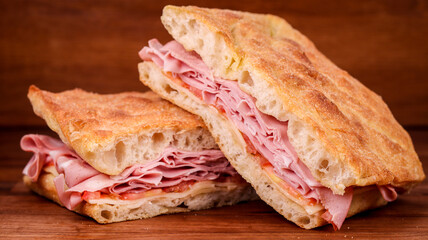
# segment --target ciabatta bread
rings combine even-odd
[[[284,20],[276,16],[227,10],[185,7],[166,6],[161,19],[168,32],[189,51],[196,51],[212,71],[215,76],[230,80],[238,81],[240,88],[254,97],[259,110],[282,121],[289,121],[289,133],[291,141],[299,156],[317,180],[338,194],[343,194],[346,186],[365,186],[375,184],[383,185],[388,184],[405,188],[425,178],[422,167],[408,134],[395,119],[382,98],[363,85],[357,80],[335,65],[315,48],[314,44]]]
[[[83,159],[100,172],[110,175],[116,175],[120,173],[126,168],[137,163],[144,163],[158,157],[167,146],[172,146],[182,150],[196,151],[218,147],[201,119],[163,100],[152,92],[141,93],[131,92],[104,95],[88,92],[78,89],[57,93],[53,93],[41,90],[32,85],[29,90],[28,96],[33,106],[34,112],[45,120],[49,127],[59,135],[61,140],[77,152]]]
[[[186,7],[166,6],[161,19],[168,32],[188,51],[197,53],[216,78],[237,81],[240,90],[253,97],[258,110],[282,122],[287,122],[287,135],[300,160],[308,167],[312,175],[317,181],[337,195],[344,195],[347,188],[354,189],[353,198],[347,216],[386,204],[376,186],[392,186],[402,191],[407,190],[425,178],[421,164],[408,134],[394,118],[387,106],[380,97],[333,63],[317,50],[312,42],[282,19],[276,16],[227,10]],[[281,214],[301,227],[312,228],[326,224],[320,204],[311,205],[300,201],[275,183],[262,168],[260,156],[249,151],[252,147],[235,124],[214,106],[207,104],[192,92],[186,84],[151,61],[139,63],[140,80],[161,96],[188,111],[201,116],[221,149],[234,167],[256,190],[259,196]]]

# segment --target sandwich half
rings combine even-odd
[[[154,38],[138,53],[144,62],[139,64],[140,80],[160,96],[201,117],[214,137],[220,148],[236,170],[254,187],[258,195],[278,212],[301,227],[309,229],[330,223],[338,230],[346,218],[364,210],[378,207],[396,199],[397,195],[408,191],[416,184],[425,178],[421,164],[408,134],[394,118],[387,106],[380,97],[333,63],[317,50],[314,44],[280,17],[228,10],[166,6],[161,17],[162,23],[175,40],[163,45]]]
[[[200,118],[177,107],[162,99],[152,92],[141,93],[133,92],[104,95],[86,92],[79,89],[57,93],[46,92],[31,85],[28,95],[35,113],[44,119],[49,127],[58,134],[61,140],[44,135],[28,134],[21,139],[21,149],[35,153],[23,171],[25,184],[38,193],[73,211],[91,217],[100,223],[108,223],[152,217],[157,215],[189,211],[234,204],[238,202],[258,198],[251,186],[240,177],[221,152]]]

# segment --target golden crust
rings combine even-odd
[[[95,154],[103,149],[107,149],[119,139],[124,139],[129,136],[134,136],[146,131],[155,131],[162,132],[166,130],[173,130],[179,132],[206,128],[202,121],[199,117],[187,112],[164,100],[152,92],[139,93],[135,92],[102,95],[88,92],[78,89],[57,93],[53,93],[41,90],[34,86],[30,86],[28,96],[33,106],[34,112],[45,120],[50,128],[59,134],[60,138],[90,164],[98,170],[110,174],[119,174],[126,166],[121,166],[117,169],[101,167]]]
[[[275,89],[276,96],[291,114],[311,128],[328,153],[345,166],[349,167],[354,177],[346,184],[361,186],[376,184],[382,185],[389,184],[408,188],[412,182],[422,181],[425,177],[421,164],[408,134],[395,119],[382,98],[370,90],[354,78],[334,64],[315,48],[313,43],[292,27],[283,19],[275,16],[227,10],[186,7],[167,6],[164,10],[173,11],[190,16],[209,30],[218,34],[224,41],[234,56],[241,60],[250,73],[254,73]]]

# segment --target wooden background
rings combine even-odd
[[[235,9],[255,12],[276,14],[284,18],[315,42],[319,49],[340,66],[383,97],[400,123],[408,127],[428,125],[428,2],[412,0],[404,1],[318,1],[314,0],[294,1],[233,1],[229,0],[197,1],[86,1],[82,0],[68,1],[50,1],[42,0],[28,1],[18,0],[14,1],[0,0],[0,127],[40,126],[45,124],[35,116],[25,95],[30,84],[35,84],[41,88],[52,91],[60,91],[77,87],[101,93],[111,93],[129,90],[145,91],[147,89],[139,83],[136,65],[139,61],[137,53],[151,38],[156,37],[163,41],[171,39],[159,20],[162,7],[167,4],[190,5]]]

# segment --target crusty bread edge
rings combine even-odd
[[[193,210],[199,210],[235,204],[242,201],[254,200],[258,198],[254,191],[249,184],[237,184],[230,188],[220,186],[216,186],[195,195],[189,194],[189,195],[171,200],[168,193],[147,200],[143,199],[130,201],[130,204],[114,204],[108,203],[92,204],[84,201],[73,210],[79,214],[91,217],[99,223],[104,224],[124,221],[150,218],[158,215],[192,211]],[[54,181],[55,175],[49,172],[43,172],[39,177],[38,182],[32,182],[28,176],[24,176],[23,180],[26,185],[35,192],[63,206],[60,201],[55,188]]]
[[[253,186],[260,198],[270,205],[278,212],[286,218],[303,228],[309,229],[328,224],[321,216],[323,212],[318,212],[314,214],[308,214],[302,206],[292,200],[279,188],[275,184],[262,169],[258,157],[251,154],[246,150],[246,144],[240,132],[235,126],[213,107],[206,105],[203,101],[196,97],[185,88],[178,84],[162,73],[161,69],[152,62],[145,62],[138,64],[141,81],[159,95],[164,98],[192,113],[199,115],[204,121],[220,148],[233,166],[241,175],[245,179]],[[355,192],[351,206],[347,216],[349,217],[365,210],[375,208],[387,204],[376,187],[371,186],[364,188]]]

